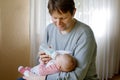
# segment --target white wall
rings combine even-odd
[[[1,34],[2,36],[1,31],[2,33],[1,28],[1,6],[0,9],[0,49],[1,49]],[[1,50],[0,50],[0,51],[1,51]]]

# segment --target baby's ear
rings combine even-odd
[[[61,66],[59,65],[57,65],[57,67],[60,71],[61,70]]]

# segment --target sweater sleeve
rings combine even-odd
[[[67,80],[84,80],[86,78],[88,80],[89,80],[89,79],[90,74],[92,76],[95,75],[94,67],[96,52],[96,43],[93,36],[86,37],[86,34],[85,36],[81,36],[81,40],[80,38],[76,45],[74,51],[74,56],[77,60],[78,61],[78,65],[74,71],[66,73],[67,72],[61,72],[56,74],[50,75],[49,74],[46,78],[46,80],[58,80],[56,79],[60,80],[58,79]],[[90,77],[91,80],[93,80],[92,77]],[[88,73],[89,75],[88,77],[87,75]]]

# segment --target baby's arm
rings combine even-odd
[[[45,64],[40,58],[39,60],[40,64],[36,66],[33,67],[33,69],[32,67],[30,71],[35,74],[39,75],[39,70],[41,64],[43,67],[43,64],[45,68]]]
[[[60,71],[57,66],[57,65],[53,63],[53,64],[47,66],[43,64],[40,64],[39,70],[39,74],[42,76],[45,76],[49,74],[53,74],[59,72],[60,72]],[[49,64],[49,63],[48,62],[48,64]]]

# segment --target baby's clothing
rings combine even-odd
[[[63,50],[56,51],[56,53],[51,56],[54,56],[54,59],[51,60],[46,64],[44,62],[43,63],[41,59],[39,59],[40,64],[38,65],[33,67],[33,68],[29,69],[29,71],[33,73],[41,76],[45,76],[50,74],[53,74],[61,71],[59,70],[58,66],[56,65],[55,58],[57,54],[65,54],[65,53],[71,53],[70,51],[63,51]],[[20,73],[25,74],[23,72],[20,72],[20,70],[19,71]],[[25,68],[24,69],[25,70]],[[27,69],[28,70],[28,69]],[[28,75],[28,74],[27,75]]]
[[[20,73],[26,75],[24,76],[29,76],[29,72],[31,72],[37,75],[44,76],[48,75],[49,74],[53,74],[59,72],[60,72],[60,71],[55,63],[55,61],[53,60],[49,61],[47,64],[43,63],[40,59],[40,64],[36,66],[32,67],[34,68],[27,67],[23,68],[25,67],[21,66],[18,68],[18,70]]]
[[[43,76],[50,74],[51,74],[55,73],[60,72],[60,71],[55,63],[55,61],[53,60],[50,61],[46,64],[44,64],[40,59],[40,64],[32,68],[31,69],[30,71],[36,74]]]
[[[70,54],[71,52],[71,51],[57,50],[56,53],[52,54],[53,58],[54,59],[50,60],[47,64],[45,64],[39,59],[40,64],[32,68],[31,71],[32,72],[39,75],[44,76],[46,75],[55,73],[60,72],[60,71],[57,66],[55,60],[56,55],[59,54],[68,54],[66,53]]]

